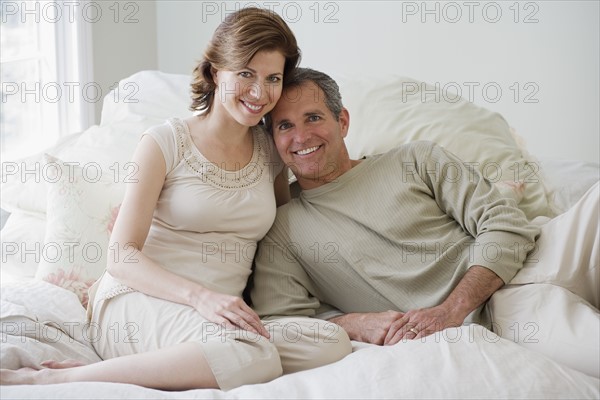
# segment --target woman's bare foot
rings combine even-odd
[[[12,385],[33,384],[38,383],[36,377],[40,377],[39,376],[40,371],[32,368],[23,368],[16,370],[0,369],[0,385]]]

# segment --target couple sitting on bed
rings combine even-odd
[[[598,308],[598,190],[597,185],[568,213],[540,227],[530,224],[513,200],[503,198],[490,182],[465,167],[459,159],[431,142],[414,142],[362,160],[350,160],[344,141],[350,122],[336,83],[324,73],[296,67],[300,54],[293,34],[282,19],[271,12],[250,8],[230,15],[220,25],[194,73],[192,109],[203,112],[185,120],[173,119],[144,133],[133,157],[139,167],[138,182],[129,186],[111,237],[111,246],[122,248],[122,258],[109,261],[106,272],[90,291],[90,320],[106,330],[115,324],[138,327],[134,340],[114,342],[108,334],[92,341],[103,362],[83,366],[74,361],[49,361],[37,370],[2,371],[2,383],[51,383],[81,381],[123,382],[161,389],[219,388],[226,390],[242,385],[269,381],[283,374],[332,363],[351,353],[350,339],[382,345],[419,338],[469,322],[493,326],[484,303],[507,282],[514,286],[540,281],[564,286]],[[300,197],[290,201],[284,164],[293,171],[302,190]],[[254,311],[241,298],[255,260],[251,294]],[[589,238],[589,246],[578,251],[566,240],[576,234]],[[443,174],[449,162],[467,178],[458,182]],[[535,244],[537,261],[526,259]]]

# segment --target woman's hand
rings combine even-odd
[[[223,294],[204,289],[197,302],[194,308],[204,317],[210,321],[220,325],[224,326],[228,329],[233,329],[240,328],[263,336],[268,339],[270,335],[262,323],[259,317],[240,297]]]

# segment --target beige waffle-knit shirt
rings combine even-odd
[[[451,293],[470,266],[477,265],[487,267],[507,282],[516,274],[539,233],[539,228],[529,224],[523,212],[518,209],[514,199],[504,198],[494,185],[442,148],[430,142],[414,142],[364,160],[333,182],[302,192],[299,198],[279,208],[274,225],[259,245],[252,297],[255,308],[260,316],[283,315],[333,316],[331,306],[337,313],[402,311],[438,305]],[[489,316],[479,308],[465,320],[490,326]]]

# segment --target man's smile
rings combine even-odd
[[[319,145],[320,146],[316,146],[301,150],[295,151],[294,153],[298,155],[305,155],[310,154],[318,150],[321,146]]]

